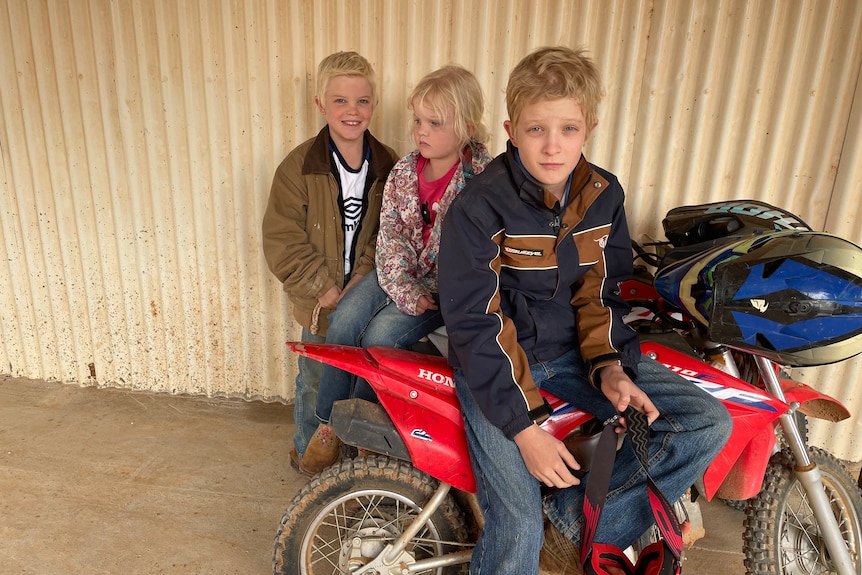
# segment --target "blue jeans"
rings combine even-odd
[[[381,346],[405,348],[444,324],[440,310],[430,310],[417,317],[402,313],[379,285],[376,273],[372,272],[366,275],[349,290],[339,302],[335,311],[330,314],[325,343],[364,347]],[[351,390],[354,375],[329,365],[323,365],[316,411],[317,418],[320,422],[329,423],[333,402],[353,396],[370,400],[377,400],[373,390],[362,380],[357,381],[356,388]],[[435,301],[439,301],[437,295],[433,294]]]
[[[463,371],[455,369],[455,382],[465,421],[471,458],[477,482],[478,496],[486,523],[472,556],[470,575],[517,575],[538,572],[538,557],[543,539],[542,508],[557,528],[576,544],[580,538],[585,480],[579,485],[557,491],[542,500],[539,482],[530,475],[516,445],[484,417],[466,386]],[[698,479],[729,437],[732,424],[729,414],[720,402],[648,357],[641,356],[637,384],[651,399],[662,415],[651,427],[650,450],[650,474],[669,501],[674,502]],[[617,455],[608,496],[595,537],[596,542],[609,543],[621,548],[628,547],[654,523],[646,491],[644,473],[630,446],[625,444]],[[609,401],[588,383],[585,367],[578,351],[573,350],[552,361],[531,365],[531,373],[537,385],[605,420],[617,413]]]
[[[295,397],[294,410],[295,432],[293,438],[294,447],[300,459],[318,425],[318,421],[313,411],[318,399],[318,388],[321,376],[322,363],[299,354],[298,359],[298,372],[295,382]],[[321,343],[325,341],[324,337],[313,334],[303,327],[301,335],[301,342]]]

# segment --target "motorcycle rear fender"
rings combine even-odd
[[[410,351],[383,347],[362,348],[324,344],[288,342],[287,346],[295,352],[347,371],[365,379],[377,393],[380,404],[396,429],[404,444],[414,467],[463,491],[472,493],[476,490],[460,408],[453,384],[451,368],[443,358]],[[336,426],[336,432],[343,440],[356,441],[349,438],[350,430],[339,432]],[[362,445],[372,451],[386,452]],[[379,433],[381,428],[372,425]],[[333,413],[333,427],[336,418]]]
[[[377,364],[369,354],[367,349],[356,347],[304,342],[289,342],[285,343],[291,351],[296,353],[354,374],[367,380],[375,378],[379,368]]]
[[[476,491],[475,480],[470,462],[467,440],[459,402],[454,387],[451,368],[443,358],[407,351],[373,346],[368,351],[380,366],[376,382],[372,384],[381,403],[404,441],[415,467],[460,490],[472,493]]]

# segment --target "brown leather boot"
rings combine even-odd
[[[290,464],[292,468],[293,468],[307,477],[311,478],[314,474],[307,473],[301,469],[300,459],[295,448],[292,448],[289,453],[290,459]]]
[[[307,474],[317,474],[337,461],[340,455],[341,442],[330,425],[323,424],[319,424],[308,445],[300,461],[300,467],[301,471]]]

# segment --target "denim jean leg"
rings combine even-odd
[[[378,283],[376,273],[372,272],[366,275],[344,294],[337,307],[328,317],[329,322],[325,342],[331,344],[359,346],[360,335],[380,308],[386,306],[387,296]],[[321,371],[321,384],[314,415],[316,415],[315,428],[318,422],[329,422],[333,403],[338,400],[349,398],[354,375],[333,366],[324,364]]]
[[[318,420],[315,416],[315,408],[318,397],[318,388],[321,376],[322,363],[299,354],[298,359],[298,372],[295,382],[295,396],[294,411],[295,431],[293,439],[294,447],[301,458],[318,424]],[[324,343],[324,337],[313,334],[303,327],[301,338],[302,342],[317,343]]]
[[[429,310],[419,316],[414,316],[400,312],[393,300],[388,300],[384,306],[379,309],[360,335],[359,343],[362,347],[383,346],[405,349],[418,341],[432,331],[443,325],[442,315],[439,310]],[[375,401],[377,396],[365,380],[357,377],[352,397]]]
[[[395,303],[390,300],[377,311],[372,319],[366,326],[361,335],[359,340],[362,347],[386,346],[404,349],[418,341],[432,331],[443,325],[442,315],[439,310],[429,310],[419,316],[415,316],[403,313],[398,309]]]
[[[649,473],[669,501],[674,502],[698,479],[729,437],[732,424],[727,410],[713,397],[648,357],[642,356],[638,369],[638,385],[650,398],[662,416],[651,425]],[[654,522],[646,493],[645,476],[627,440],[617,454],[608,496],[596,534],[596,542],[609,543],[622,548],[627,547]],[[571,488],[558,492],[544,503],[550,519],[571,539],[576,540],[579,535],[583,502],[583,488]],[[594,413],[595,395],[586,394],[575,404]],[[547,389],[552,388],[560,396],[559,385],[545,384]]]
[[[538,572],[538,559],[544,536],[539,483],[527,470],[516,444],[504,436],[502,432],[485,418],[466,387],[462,370],[456,369],[454,373],[455,385],[462,407],[472,464],[477,484],[477,496],[485,518],[485,526],[474,549],[470,567],[470,575],[520,575]]]

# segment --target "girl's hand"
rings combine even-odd
[[[437,310],[438,308],[434,301],[431,297],[423,295],[417,301],[415,309],[417,316],[421,315],[429,310]]]

